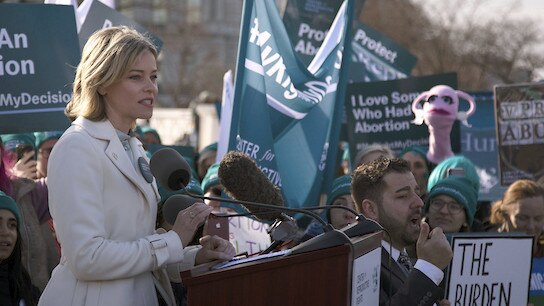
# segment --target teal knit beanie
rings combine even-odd
[[[477,200],[478,194],[471,181],[464,177],[454,176],[450,176],[438,181],[433,187],[428,194],[425,205],[425,212],[428,212],[431,200],[439,195],[447,195],[453,198],[460,204],[464,206],[466,214],[467,221],[469,225],[472,225],[477,207]]]
[[[21,133],[19,134],[9,134],[1,135],[2,141],[4,144],[4,148],[9,151],[15,151],[17,146],[21,144],[26,145],[31,145],[33,148],[35,145],[35,138],[33,134],[31,133]]]
[[[471,183],[471,184],[476,191],[479,192],[480,184],[480,179],[475,166],[469,159],[463,156],[459,155],[460,156],[453,156],[446,159],[439,163],[433,170],[430,175],[427,186],[427,190],[431,190],[438,181],[448,176],[448,169],[460,168],[464,170],[464,175]]]
[[[208,190],[208,189],[212,187],[220,184],[220,179],[218,175],[218,173],[219,163],[215,163],[209,167],[205,176],[202,181],[202,189],[205,194]]]
[[[178,190],[174,191],[170,191],[162,186],[163,185],[158,184],[158,187],[159,193],[161,197],[161,203],[164,203],[167,199],[173,195],[178,194],[186,194],[188,190],[191,194],[194,194],[202,196],[203,194],[202,189],[198,181],[193,177],[192,176],[187,186],[183,189]]]
[[[336,178],[333,182],[327,200],[327,205],[331,205],[335,199],[339,197],[347,194],[351,194],[351,183],[352,179],[350,175],[346,175]]]
[[[156,136],[160,143],[162,143],[160,136],[157,130],[152,128],[148,126],[144,126],[142,127],[141,128],[141,134],[143,135],[147,133],[150,133]]]
[[[35,148],[39,150],[40,147],[45,141],[53,139],[58,139],[62,136],[63,132],[61,131],[51,131],[49,132],[36,132],[34,133],[35,139]]]
[[[11,211],[15,217],[17,221],[18,226],[20,226],[20,212],[18,207],[15,201],[10,197],[4,193],[5,192],[0,191],[0,209],[5,209]]]

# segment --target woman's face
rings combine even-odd
[[[535,197],[525,198],[509,205],[510,213],[507,218],[509,231],[523,232],[536,237],[541,235],[544,224],[544,198],[541,196]]]
[[[351,212],[347,210],[341,209],[330,209],[330,222],[333,227],[337,229],[340,229],[356,221],[356,216]],[[332,204],[333,205],[348,207],[348,208],[355,209],[354,202],[350,194],[340,196],[335,199]]]
[[[439,227],[446,233],[452,233],[459,232],[463,225],[467,222],[466,217],[466,213],[463,205],[458,203],[455,199],[447,195],[438,195],[431,199],[428,214],[429,223],[432,228]]]
[[[17,222],[15,217],[13,213],[6,209],[0,209],[0,262],[10,257],[14,249],[17,239]]]
[[[414,176],[420,188],[420,193],[425,194],[426,192],[429,173],[426,163],[422,156],[411,152],[406,152],[401,158],[409,162],[410,169]]]
[[[143,51],[137,58],[133,66],[129,68],[127,74],[119,81],[109,86],[102,92],[106,102],[106,115],[114,127],[119,130],[125,132],[129,131],[136,119],[149,119],[152,115],[155,102],[155,98],[158,93],[157,80],[157,66],[155,56],[149,51]]]

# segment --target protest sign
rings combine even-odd
[[[96,31],[100,29],[115,26],[125,25],[133,28],[139,32],[148,35],[150,37],[158,51],[160,52],[162,45],[160,38],[151,33],[141,25],[99,1],[93,1],[86,16],[85,20],[81,26],[79,37],[81,48],[83,47],[90,36]]]
[[[75,70],[80,58],[79,47],[76,30],[74,10],[72,6],[49,5],[35,4],[0,4],[0,123],[0,134],[38,131],[65,130],[69,125],[69,120],[64,114],[64,110],[72,95],[72,84],[75,74]]]
[[[544,257],[536,257],[538,258],[533,258],[532,262],[532,266],[530,282],[529,303],[532,303],[534,305],[544,305]]]
[[[386,36],[369,26],[359,22],[354,24],[352,47],[352,64],[349,71],[350,82],[362,82],[381,81],[405,78],[409,76],[418,59],[405,49]]]
[[[271,242],[270,236],[267,231],[270,225],[247,217],[240,216],[238,217],[229,217],[229,241],[232,243],[236,250],[236,255],[245,252],[251,255],[264,250],[270,246]]]
[[[475,164],[480,180],[480,189],[478,197],[478,201],[494,201],[500,199],[506,190],[506,188],[500,185],[499,177],[498,154],[495,126],[495,119],[494,100],[492,92],[477,92],[468,94],[474,97],[476,105],[476,112],[470,118],[471,128],[464,125],[460,125],[461,141],[461,154],[469,159]]]
[[[456,88],[457,84],[457,74],[444,74],[387,81],[349,84],[346,93],[345,107],[347,116],[349,147],[352,162],[357,152],[374,143],[385,144],[398,154],[404,148],[411,145],[428,146],[429,131],[427,125],[416,125],[411,122],[414,118],[411,108],[412,102],[420,93],[440,84]],[[451,133],[452,152],[460,152],[459,124],[456,120]]]
[[[514,233],[462,233],[451,235],[451,242],[453,253],[453,258],[448,269],[447,294],[447,299],[452,306],[469,305],[527,305],[533,241],[532,237],[527,235]]]
[[[536,180],[544,174],[544,83],[536,83],[532,84],[501,85],[494,87],[496,119],[496,128],[499,150],[499,157],[501,184],[506,186],[519,179],[529,179]]]

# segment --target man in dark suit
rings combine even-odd
[[[436,303],[448,305],[447,301],[438,301],[443,295],[442,289],[438,286],[444,276],[442,270],[450,263],[452,256],[452,250],[441,229],[437,227],[431,231],[427,224],[421,222],[423,202],[419,196],[419,187],[406,161],[399,159],[380,159],[360,166],[354,171],[352,181],[352,194],[359,212],[381,224],[386,231],[382,245],[382,253],[380,295],[380,305],[432,305]],[[418,258],[414,266],[405,253],[406,247],[416,243]]]

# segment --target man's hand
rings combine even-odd
[[[452,249],[441,228],[437,227],[431,231],[428,223],[422,222],[420,230],[420,234],[416,244],[417,249],[418,259],[422,259],[436,266],[441,270],[445,269],[450,262],[453,256]]]

